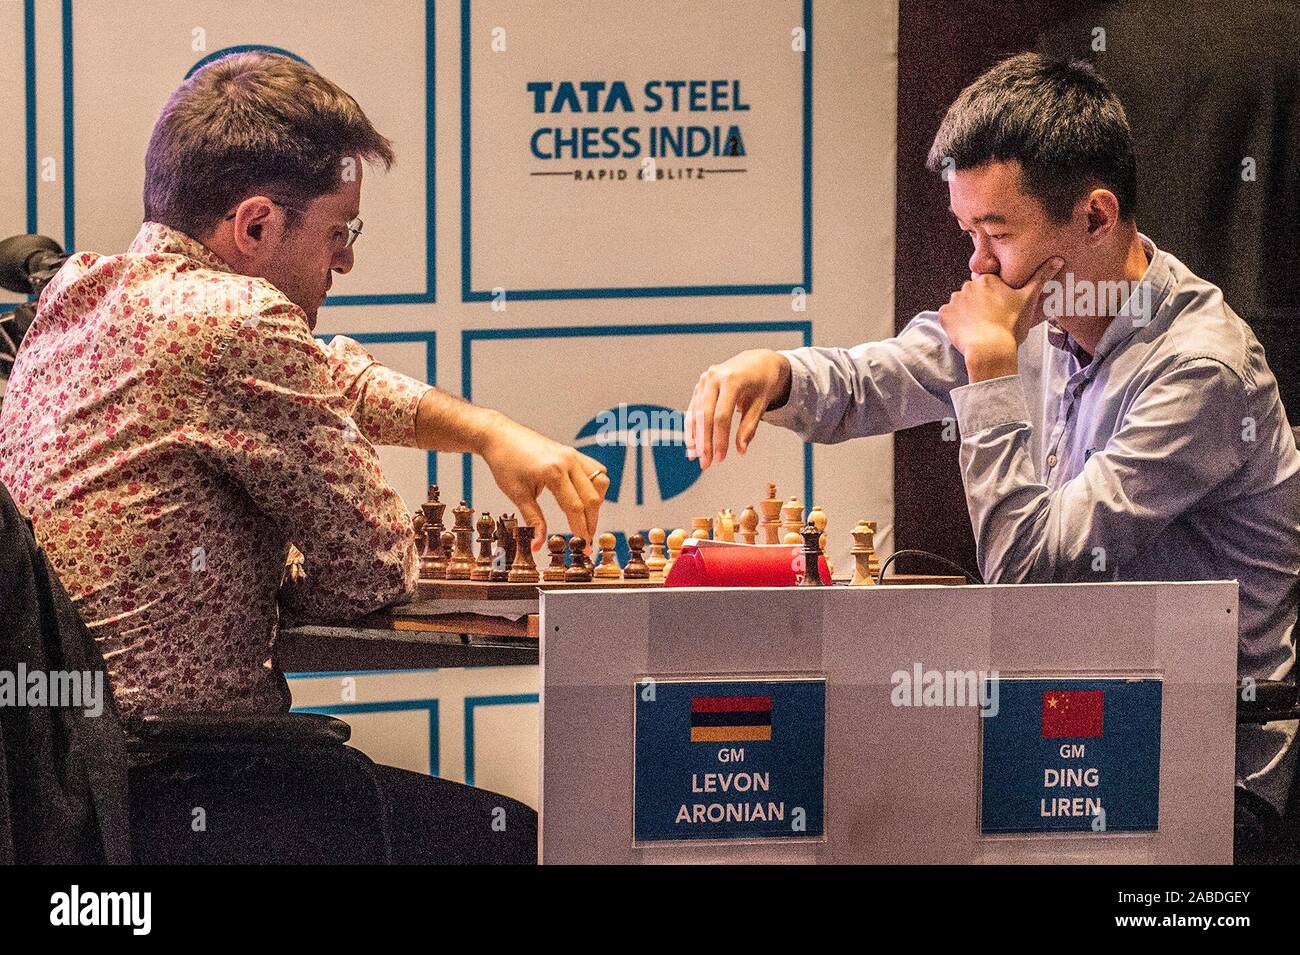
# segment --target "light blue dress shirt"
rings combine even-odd
[[[969,384],[963,357],[950,345],[935,312],[920,313],[894,338],[846,349],[814,347],[784,352],[792,369],[790,399],[763,420],[792,429],[806,440],[829,443],[950,419],[960,433],[960,462],[981,572],[989,583],[1237,579],[1239,583],[1239,675],[1263,679],[1287,678],[1293,671],[1300,567],[1300,455],[1261,344],[1214,287],[1142,236],[1150,263],[1142,282],[1108,326],[1090,363],[1080,364],[1078,346],[1046,322],[1034,328],[1018,351],[1018,374]],[[1295,721],[1238,729],[1237,781],[1282,809],[1296,760]]]

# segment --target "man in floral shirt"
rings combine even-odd
[[[282,570],[291,543],[305,555],[308,577],[284,593],[287,611],[336,620],[373,611],[412,591],[418,567],[410,519],[400,498],[385,481],[373,445],[384,444],[480,454],[525,522],[546,533],[538,495],[547,488],[562,507],[573,531],[590,541],[608,482],[599,463],[513,422],[383,367],[355,342],[340,336],[324,347],[311,335],[334,274],[352,269],[364,162],[391,165],[394,152],[349,95],[303,64],[263,52],[225,57],[199,70],[171,96],[153,132],[146,160],[145,222],[125,255],[80,254],[71,259],[45,291],[13,372],[0,416],[0,478],[33,522],[35,533],[105,652],[117,702],[127,717],[172,711],[267,712],[288,707],[283,679],[269,664],[277,628]]]

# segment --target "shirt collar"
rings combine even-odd
[[[160,223],[145,221],[127,251],[132,254],[172,254],[181,256],[211,270],[234,273],[234,269],[199,241],[184,233]]]
[[[1081,364],[1087,364],[1103,358],[1130,337],[1140,328],[1150,324],[1167,294],[1172,274],[1165,255],[1159,251],[1150,238],[1139,232],[1139,237],[1148,258],[1148,268],[1107,327],[1089,361],[1083,361],[1089,356],[1071,336],[1052,319],[1047,319],[1047,335],[1049,343],[1068,354],[1074,354]]]

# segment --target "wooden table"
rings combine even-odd
[[[354,621],[303,625],[283,629],[277,638],[276,663],[286,673],[389,670],[518,665],[537,665],[539,658],[539,623],[535,587],[516,585],[525,589],[520,593],[510,590],[510,605],[528,610],[518,620],[459,611],[430,615],[431,604],[422,598]],[[965,582],[960,576],[898,575],[886,579],[893,585],[959,585]],[[446,606],[455,602],[444,599],[438,602]],[[529,592],[533,597],[519,600]]]
[[[517,621],[477,614],[447,614],[434,617],[409,615],[399,608],[346,623],[303,625],[280,631],[275,659],[282,670],[291,673],[485,666],[536,665],[539,657],[538,616],[535,612]]]

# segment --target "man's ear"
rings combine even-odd
[[[274,205],[269,198],[262,196],[253,196],[240,203],[236,210],[232,238],[241,255],[252,258],[265,249],[268,241],[274,237],[269,234],[276,228],[277,218],[273,215]]]
[[[1097,188],[1090,191],[1088,195],[1080,201],[1084,204],[1084,213],[1086,217],[1086,243],[1095,247],[1111,235],[1120,217],[1119,202],[1114,193],[1104,188]]]

